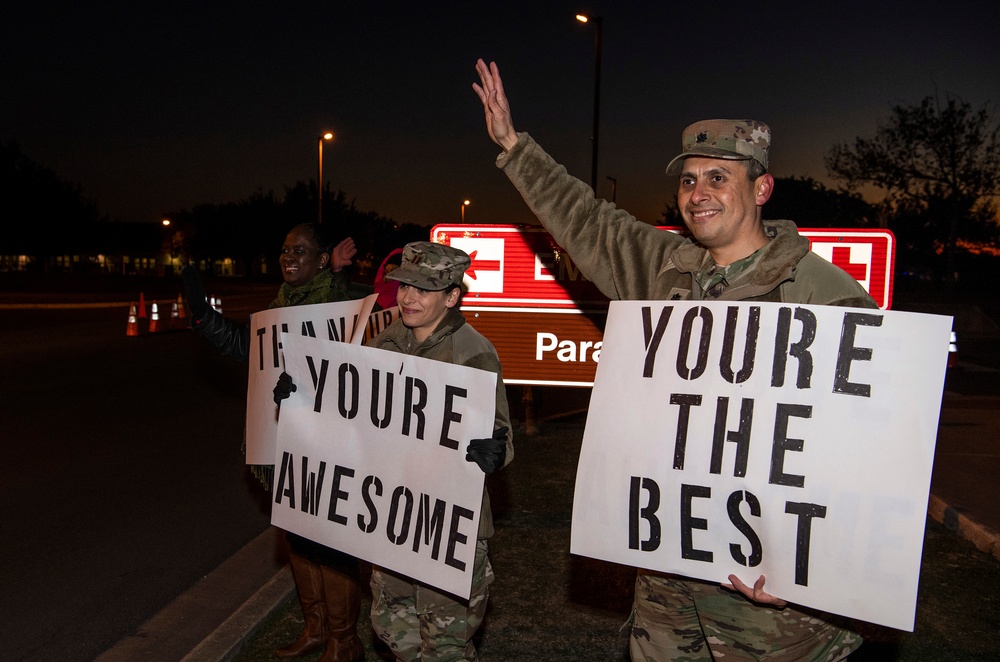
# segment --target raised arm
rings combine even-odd
[[[480,58],[475,65],[480,80],[479,84],[473,83],[473,88],[483,104],[485,113],[487,130],[492,140],[500,146],[507,153],[517,141],[517,135],[513,127],[508,100],[505,95],[498,68],[492,61],[489,66]]]

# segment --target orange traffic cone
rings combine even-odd
[[[156,333],[166,331],[166,327],[159,317],[157,303],[153,301],[151,308],[151,312],[149,324],[149,333]]]
[[[184,319],[187,317],[187,313],[186,308],[182,294],[178,294],[176,305],[178,311],[178,315],[180,319]]]
[[[136,311],[136,306],[134,302],[131,305],[128,318],[126,336],[139,336],[140,334]]]
[[[215,310],[221,315],[223,312],[221,298],[216,297],[215,300]]]
[[[147,319],[146,308],[144,299],[144,295],[141,291],[139,301],[138,317],[143,319]]]

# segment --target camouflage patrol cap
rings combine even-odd
[[[401,266],[384,276],[386,280],[394,280],[411,285],[424,290],[435,291],[443,290],[453,285],[461,285],[464,273],[471,263],[469,256],[464,251],[442,244],[423,241],[408,243],[403,249]]]
[[[682,152],[669,163],[666,170],[666,175],[677,175],[682,171],[684,159],[692,156],[736,160],[746,160],[753,159],[759,162],[766,170],[768,166],[768,151],[771,139],[771,129],[762,122],[754,120],[703,120],[688,126],[682,134]]]

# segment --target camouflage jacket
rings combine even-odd
[[[498,156],[497,163],[521,194],[531,210],[560,246],[566,250],[581,271],[611,299],[687,300],[705,298],[694,277],[709,258],[706,249],[688,238],[655,228],[604,200],[597,199],[587,184],[569,175],[564,167],[555,162],[527,133],[521,133],[511,152]],[[876,308],[874,301],[854,278],[809,250],[809,240],[800,235],[792,221],[764,221],[765,231],[770,239],[754,266],[737,276],[729,286],[713,292],[718,300],[749,300],[866,307]]]
[[[452,307],[435,330],[422,344],[417,342],[412,331],[398,319],[368,343],[369,346],[396,352],[489,371],[497,375],[495,415],[493,430],[507,426],[505,466],[512,460],[514,453],[506,389],[502,379],[500,362],[496,351],[491,342],[466,323],[465,317]],[[490,538],[494,530],[488,493],[484,488],[478,538]]]

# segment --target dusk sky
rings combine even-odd
[[[329,129],[337,138],[324,147],[324,179],[364,210],[418,224],[458,223],[463,198],[470,198],[467,223],[526,223],[535,220],[493,161],[499,151],[486,134],[481,105],[471,88],[478,56],[499,63],[517,130],[527,131],[575,176],[590,181],[594,70],[594,31],[573,18],[584,9],[603,17],[599,196],[611,198],[611,176],[617,179],[617,203],[641,219],[655,223],[677,185],[663,170],[679,149],[681,129],[697,119],[751,117],[772,125],[771,171],[777,176],[811,176],[828,183],[822,155],[835,143],[871,135],[895,104],[915,104],[928,95],[952,95],[1000,117],[1000,2],[734,2],[676,3],[621,0],[583,4],[558,0],[462,3],[338,2],[52,2],[7,3],[0,17],[0,140],[16,142],[26,155],[77,185],[113,220],[148,221],[203,203],[237,202],[259,189],[283,194],[285,187],[317,177],[317,135]]]

